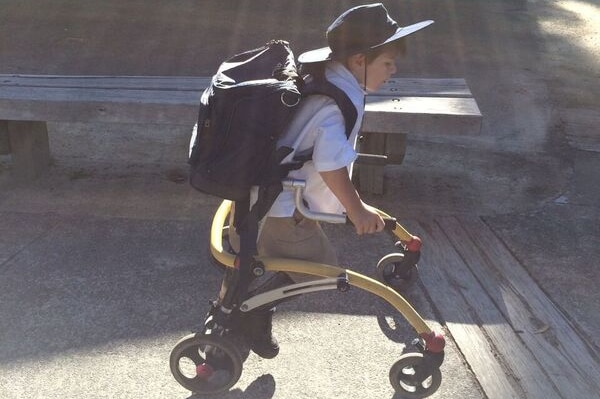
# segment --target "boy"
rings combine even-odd
[[[404,51],[404,42],[402,38],[427,26],[434,21],[425,21],[406,27],[399,27],[381,3],[354,7],[340,15],[330,26],[326,33],[329,46],[300,54],[299,61],[303,67],[303,72],[307,69],[314,73],[324,74],[325,78],[344,91],[356,108],[358,117],[349,139],[345,135],[344,117],[332,98],[316,95],[308,97],[302,104],[287,130],[277,144],[295,148],[297,153],[313,147],[312,161],[304,164],[302,168],[290,172],[288,177],[307,181],[303,199],[311,211],[341,214],[345,212],[355,227],[357,234],[369,234],[382,231],[385,223],[374,209],[362,201],[351,181],[352,165],[357,156],[355,146],[364,111],[365,93],[375,91],[396,71],[395,58]],[[284,190],[278,197],[263,222],[257,245],[259,256],[293,258],[334,265],[338,263],[335,251],[318,222],[306,219],[295,209],[293,193]],[[250,312],[243,316],[243,324],[250,346],[255,353],[264,358],[273,358],[278,354],[279,348],[271,333],[271,325],[274,309]],[[286,280],[290,282],[290,276],[279,274],[271,285],[280,284]],[[303,276],[293,275],[292,279],[298,281]],[[291,160],[292,154],[282,162]]]

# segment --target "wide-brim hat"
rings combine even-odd
[[[337,59],[342,60],[352,55],[362,53],[390,43],[431,25],[435,21],[429,20],[423,21],[401,28],[389,15],[383,4],[376,3],[353,7],[342,14],[328,27],[326,35],[328,46],[308,51],[301,54],[298,59],[300,63],[313,63]]]

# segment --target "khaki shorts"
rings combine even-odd
[[[286,217],[282,218],[274,217],[267,217],[264,221],[258,241],[258,251],[260,255],[274,257],[280,257],[305,260],[315,262],[328,264],[336,266],[338,263],[336,252],[318,222],[306,218],[297,213],[292,217]]]
[[[338,261],[336,252],[318,222],[305,218],[296,211],[293,217],[268,217],[263,220],[257,244],[258,254],[262,256],[277,257],[303,260],[337,266]],[[234,250],[239,250],[239,237],[231,228],[229,240]],[[304,281],[313,278],[302,274],[290,273],[291,277],[296,281]]]

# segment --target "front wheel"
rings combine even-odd
[[[185,388],[197,394],[213,394],[229,390],[239,379],[242,372],[242,357],[235,345],[225,337],[202,334],[198,333],[188,335],[180,340],[173,349],[170,356],[170,369],[175,379]]]
[[[399,253],[391,253],[381,258],[376,267],[378,280],[389,286],[399,292],[407,288],[415,282],[418,276],[417,265],[406,265],[404,261],[405,254]]]
[[[401,356],[399,360],[391,367],[389,375],[391,384],[400,397],[411,399],[418,399],[428,397],[438,390],[441,384],[441,372],[438,367],[434,369],[431,375],[427,376],[422,382],[415,379],[415,375],[419,369],[423,361],[423,353],[409,353]]]

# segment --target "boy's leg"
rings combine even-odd
[[[239,325],[243,332],[250,347],[258,356],[269,359],[275,357],[279,352],[279,346],[277,341],[272,335],[272,318],[275,308],[268,309],[256,309],[247,313],[241,313],[238,321]],[[293,283],[293,281],[284,273],[277,273],[269,279],[251,292],[255,294],[273,289]],[[234,222],[235,204],[232,204],[229,220],[229,244],[234,251],[238,253],[240,249],[240,237],[234,227]],[[219,296],[220,301],[224,298],[227,291],[227,287],[224,279]]]
[[[318,222],[307,219],[297,213],[293,217],[279,218],[268,217],[264,221],[258,241],[258,254],[265,256],[299,259],[334,265],[338,264],[336,252]],[[272,334],[272,318],[274,309],[252,311],[243,315],[240,321],[244,327],[251,349],[260,356],[266,358],[273,358],[279,353],[279,346]],[[262,286],[257,290],[267,290],[291,283],[312,280],[316,277],[297,273],[288,273],[291,280],[283,273],[277,273],[276,277]],[[229,235],[234,251],[237,240],[237,235],[231,226]]]
[[[265,256],[297,259],[337,266],[338,260],[336,252],[334,248],[318,222],[304,218],[297,211],[293,217],[279,218],[266,218],[258,241],[258,253]],[[288,273],[297,282],[312,280],[316,277],[297,273]]]
[[[258,242],[258,251],[260,255],[267,256],[298,259],[337,265],[337,257],[335,251],[318,222],[307,219],[298,214],[293,217],[281,218],[273,218],[269,217],[265,219]],[[259,312],[252,316],[252,311],[249,315],[252,319],[249,328],[251,333],[252,347],[253,351],[263,357],[273,357],[280,351],[277,341],[272,334],[272,317],[275,309]],[[280,282],[290,283],[314,280],[314,276],[296,273],[277,273]]]

